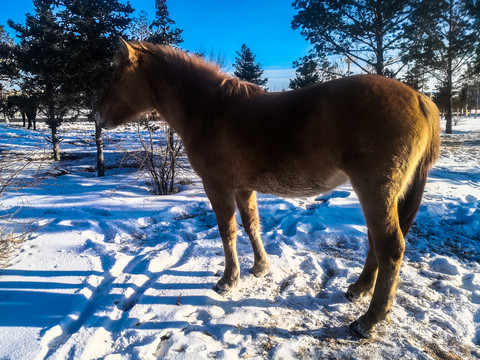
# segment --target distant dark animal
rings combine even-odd
[[[6,123],[8,123],[12,118],[13,120],[15,110],[13,109],[9,109],[7,105],[7,98],[1,98],[0,96],[0,111],[3,115]]]
[[[26,118],[28,121],[28,129],[30,129],[33,124],[33,129],[36,130],[36,116],[38,108],[38,99],[32,96],[20,95],[14,95],[8,97],[7,104],[7,108],[10,109],[16,106],[20,112],[22,116],[23,122],[23,127],[27,126],[26,125]]]
[[[221,293],[227,292],[237,284],[240,272],[236,249],[235,204],[239,209],[244,226],[253,246],[254,256],[253,275],[260,276],[269,271],[269,264],[261,239],[255,191],[288,197],[311,196],[328,191],[349,180],[360,201],[368,229],[369,250],[363,271],[356,282],[348,288],[347,297],[354,300],[373,293],[368,311],[349,326],[353,334],[369,337],[377,323],[388,318],[392,308],[405,247],[404,237],[410,229],[420,205],[428,171],[439,155],[440,146],[438,109],[428,97],[395,80],[375,75],[352,76],[293,91],[268,93],[257,86],[228,76],[212,64],[173,48],[141,42],[123,42],[115,58],[116,71],[98,107],[103,127],[113,127],[136,119],[140,113],[154,107],[182,138],[191,165],[202,179],[205,190],[215,213],[225,252],[225,272],[214,288]]]

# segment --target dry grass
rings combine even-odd
[[[12,256],[15,250],[21,243],[25,241],[26,237],[26,233],[18,235],[14,235],[13,231],[9,230],[7,226],[0,228],[0,269],[8,266]]]
[[[42,178],[40,171],[43,161],[29,157],[25,154],[20,154],[14,151],[0,149],[1,154],[0,167],[0,200],[6,191],[13,192],[17,192],[22,199],[21,190],[36,185],[41,182]],[[25,241],[28,235],[39,227],[34,225],[38,219],[34,219],[23,221],[17,221],[16,219],[21,211],[23,206],[11,208],[13,209],[0,207],[0,268],[8,266],[12,257],[19,245]],[[36,150],[31,153],[37,153]]]

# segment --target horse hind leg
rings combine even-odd
[[[372,283],[375,272],[375,263],[372,257],[375,257],[378,270],[372,298],[367,312],[356,321],[350,325],[350,330],[356,335],[362,337],[370,337],[376,324],[389,318],[397,287],[400,269],[405,248],[404,238],[400,226],[397,207],[398,194],[394,191],[389,195],[387,191],[381,194],[380,187],[370,185],[365,189],[357,186],[356,190],[361,202],[369,233],[371,246],[369,251],[370,259],[367,258],[366,266],[359,280],[351,288],[360,293],[365,292]]]
[[[378,271],[378,263],[375,254],[374,245],[372,237],[370,231],[368,231],[369,248],[368,253],[364,267],[357,281],[353,284],[349,286],[345,296],[351,301],[354,302],[358,300],[367,295],[371,295],[373,291],[376,282]]]
[[[255,191],[242,190],[236,192],[236,201],[242,220],[244,228],[250,239],[253,248],[254,256],[254,264],[250,271],[254,276],[260,277],[264,275],[269,271],[270,267],[260,234],[260,229]]]

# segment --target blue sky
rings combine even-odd
[[[291,5],[293,0],[191,0],[167,0],[170,16],[183,31],[183,48],[191,51],[202,50],[223,54],[231,66],[238,51],[244,42],[253,52],[265,71],[263,75],[270,79],[268,85],[271,91],[280,90],[288,87],[288,79],[294,77],[293,61],[308,53],[309,44],[297,31],[293,31],[290,25],[295,12]],[[0,24],[5,25],[8,19],[23,23],[27,12],[33,13],[33,5],[32,0],[0,0]],[[155,11],[154,0],[134,0],[129,2],[137,11],[144,10],[153,18]],[[10,30],[7,25],[6,30]]]

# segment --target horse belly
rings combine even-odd
[[[312,196],[327,192],[348,181],[348,177],[341,171],[337,171],[333,172],[327,176],[325,175],[314,174],[292,170],[293,171],[271,172],[266,172],[257,178],[253,187],[257,192],[276,195],[284,197],[299,197]]]

